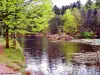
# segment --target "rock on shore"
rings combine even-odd
[[[55,34],[53,35],[47,35],[47,38],[53,41],[68,41],[73,40],[73,37],[68,35],[63,34],[59,35],[60,34]]]

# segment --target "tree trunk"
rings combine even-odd
[[[16,49],[16,32],[14,32],[14,46]]]
[[[10,37],[12,41],[13,38],[13,33],[11,31]]]
[[[6,48],[9,48],[9,30],[7,26],[6,31]]]

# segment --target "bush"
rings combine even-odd
[[[91,38],[92,37],[92,33],[88,32],[82,32],[81,35],[83,38]]]

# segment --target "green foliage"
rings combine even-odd
[[[92,37],[93,34],[89,32],[82,32],[81,35],[83,38],[88,38]]]
[[[100,7],[100,0],[96,0],[96,5],[99,9]]]
[[[3,52],[0,56],[1,61],[0,59],[0,63],[4,63],[8,65],[6,66],[12,67],[12,69],[17,69],[21,72],[22,72],[25,65],[24,64],[24,57],[22,53],[21,53],[19,49],[15,50],[17,49],[9,48],[11,49],[6,49],[5,48],[4,53]],[[2,58],[3,58],[3,59],[2,60]]]
[[[6,47],[9,48],[9,37],[9,31],[14,34],[15,37],[16,33],[24,34],[29,33],[35,34],[40,32],[47,28],[48,26],[48,22],[52,16],[53,12],[52,14],[52,8],[50,0],[27,0],[29,1],[23,0],[16,0],[18,1],[12,0],[1,0],[0,5],[0,20],[3,24],[4,25],[6,34],[7,34],[8,34],[8,35],[6,35]],[[17,37],[13,38],[16,39],[16,38]],[[15,43],[17,42],[15,41],[14,41]]]
[[[75,18],[75,20],[78,26],[81,24],[81,15],[80,11],[76,8],[73,8],[72,13],[72,14]]]
[[[50,0],[34,0],[34,3],[33,0],[26,1],[22,0],[1,0],[0,3],[0,18],[5,25],[6,27],[7,25],[9,29],[10,27],[10,31],[13,32],[22,33],[24,34],[28,32],[35,33],[43,31],[44,29],[48,27],[48,22],[53,15],[51,14],[53,14],[52,11],[52,4]],[[30,29],[27,28],[30,27]]]
[[[30,17],[26,19],[26,23],[28,24],[27,29],[27,30],[30,34],[32,31],[35,35],[35,33],[43,32],[47,27],[48,29],[48,21],[53,17],[52,6],[50,0],[45,0],[47,1],[42,0],[40,0],[45,2],[41,2],[41,4],[32,5],[31,4],[30,9],[28,13],[30,16]],[[32,18],[31,20],[29,19]]]
[[[21,59],[21,62],[24,58],[20,50],[15,50],[12,48],[8,49],[5,49],[5,54],[10,58],[8,59],[19,60],[20,61]]]
[[[0,9],[0,13],[1,13],[3,14],[0,14],[0,18],[1,18],[3,24],[4,22],[5,27],[8,26],[8,27],[11,31],[15,31],[13,30],[18,29],[19,25],[19,24],[22,25],[20,23],[24,20],[26,16],[24,10],[25,12],[25,8],[23,7],[25,3],[24,4],[24,0],[16,0],[18,1],[14,0],[2,0],[1,3],[0,1],[1,5],[0,7],[3,7],[1,8]],[[23,25],[23,27],[24,27],[24,26]],[[16,27],[16,28],[15,29],[15,27]]]
[[[86,4],[85,5],[86,9],[92,9],[97,8],[96,3],[91,0],[87,0]]]
[[[77,31],[77,24],[75,18],[71,13],[71,10],[68,9],[62,17],[62,19],[64,22],[64,28],[63,28],[65,33],[72,33],[76,31]]]
[[[24,61],[23,50],[19,45],[18,41],[17,43],[17,47],[19,47],[21,48],[13,49],[15,48],[10,48],[6,49],[5,46],[5,39],[1,38],[0,39],[0,44],[2,44],[4,48],[4,52],[1,54],[0,55],[0,63],[4,63],[8,65],[6,66],[10,66],[14,68],[12,69],[17,69],[22,70],[22,69],[24,66]],[[14,41],[10,40],[10,45],[14,45],[11,43]],[[17,62],[16,64],[15,66],[15,62]],[[2,58],[3,58],[3,59],[2,60]]]
[[[91,8],[93,1],[91,0],[87,0],[86,5],[85,5],[87,9],[90,8]]]

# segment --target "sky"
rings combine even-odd
[[[52,0],[54,6],[55,5],[56,5],[61,8],[62,6],[71,4],[72,3],[78,1],[76,0]],[[88,0],[80,0],[82,4],[85,4],[87,1]]]

